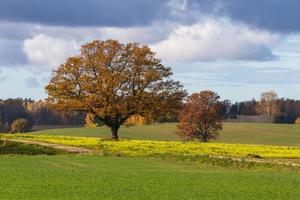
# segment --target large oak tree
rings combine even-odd
[[[108,40],[106,41],[93,41],[82,46],[79,55],[67,59],[65,63],[61,65],[54,71],[50,82],[45,88],[48,95],[48,102],[56,109],[60,110],[81,111],[92,114],[95,116],[111,129],[113,139],[118,139],[118,131],[121,125],[131,116],[136,114],[149,117],[154,118],[168,112],[180,109],[182,101],[186,94],[181,84],[171,78],[172,73],[170,68],[161,64],[161,60],[155,57],[155,53],[151,51],[150,47],[134,43],[123,44],[115,40]]]

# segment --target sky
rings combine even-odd
[[[48,97],[43,88],[48,82],[54,69],[64,62],[66,58],[77,54],[81,45],[93,40],[117,39],[124,43],[131,42],[136,42],[149,45],[166,66],[172,67],[174,73],[173,78],[182,82],[186,90],[190,93],[205,90],[214,90],[224,99],[235,101],[249,100],[253,98],[258,99],[262,92],[272,90],[276,91],[280,97],[300,99],[300,0],[163,0],[42,0],[0,0],[0,98],[21,98],[43,99]]]

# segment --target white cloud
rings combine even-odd
[[[98,40],[115,39],[119,40],[123,42],[128,42],[151,43],[158,42],[166,38],[172,30],[176,27],[175,23],[169,22],[156,22],[148,26],[136,27],[73,27],[51,26],[45,26],[41,25],[37,26],[33,26],[33,35],[37,35],[41,34],[46,35],[53,38],[59,38],[65,40],[74,40],[78,42],[83,43],[98,39]]]
[[[271,60],[275,58],[275,55],[273,54],[271,49],[282,39],[282,36],[278,34],[252,28],[242,24],[233,24],[230,20],[224,19],[206,19],[192,25],[188,26],[183,25],[179,26],[171,32],[167,39],[152,45],[153,48],[163,60],[174,61],[191,61],[196,62],[222,60]]]
[[[98,40],[117,39],[124,43],[131,42],[138,42],[144,44],[154,43],[162,40],[166,38],[171,30],[175,27],[170,23],[164,24],[160,23],[158,24],[152,24],[151,26],[143,27],[132,27],[128,28],[112,27],[57,27],[28,24],[32,28],[30,37],[24,40],[23,45],[23,53],[25,53],[30,64],[34,71],[48,70],[55,67],[64,62],[66,58],[77,53],[81,45],[92,40]]]
[[[27,39],[18,38],[23,44],[23,51],[28,59],[32,67],[23,62],[27,67],[36,70],[48,70],[64,62],[66,57],[76,54],[81,44],[94,40],[118,39],[122,42],[139,42],[145,44],[149,44],[158,55],[161,58],[165,61],[175,61],[194,62],[224,60],[269,60],[274,59],[273,48],[282,39],[281,35],[257,29],[225,19],[209,18],[200,18],[197,23],[189,25],[184,25],[169,21],[155,22],[149,26],[143,27],[129,27],[125,28],[119,27],[75,27],[47,26],[35,24],[27,24],[29,31],[25,34]],[[185,9],[185,1],[170,1],[180,10]],[[14,26],[18,33],[18,26],[10,24],[9,28]],[[6,37],[7,35],[1,35]]]
[[[58,38],[53,38],[48,36],[44,34],[38,34],[32,38],[28,39],[25,40],[23,49],[27,56],[29,61],[33,64],[38,65],[44,65],[51,66],[51,68],[53,68],[64,62],[67,57],[72,55],[75,54],[78,47],[77,43],[73,40],[69,41]]]
[[[31,37],[24,40],[23,45],[23,51],[26,55],[33,69],[40,71],[46,69],[53,68],[64,62],[66,58],[77,53],[81,45],[92,40],[98,40],[117,39],[124,43],[131,42],[136,42],[144,44],[154,43],[162,40],[166,38],[175,25],[171,23],[164,24],[162,23],[155,24],[155,23],[150,26],[144,27],[132,27],[128,28],[112,27],[64,27],[36,25],[31,24],[32,28]]]
[[[149,27],[141,27],[127,28],[107,27],[98,29],[98,38],[109,39],[117,39],[123,42],[129,42],[150,43],[157,42],[163,39],[165,39],[171,29],[171,25],[169,24],[156,24]]]
[[[17,48],[12,48],[14,52],[7,50],[4,58],[0,59],[0,63],[6,61],[7,64],[13,64],[15,60],[7,59],[13,57],[24,59],[18,62],[20,68],[22,64],[28,69],[35,71],[47,70],[52,69],[63,62],[69,56],[76,54],[81,44],[97,39],[101,40],[112,39],[117,39],[123,42],[139,42],[145,44],[149,44],[163,61],[171,61],[194,62],[224,60],[271,60],[275,58],[273,51],[278,42],[282,41],[283,37],[282,35],[254,28],[222,18],[211,18],[207,17],[199,19],[197,23],[188,25],[179,24],[174,22],[167,21],[157,22],[145,27],[75,27],[47,26],[35,24],[22,24],[21,28],[28,27],[23,35],[25,39],[18,35],[14,36],[16,42],[23,44],[23,52],[20,46],[20,52],[17,56]],[[178,1],[179,3],[174,5],[180,10],[185,10],[185,1]],[[15,29],[17,33],[19,29],[17,24],[9,24],[10,30]],[[8,34],[3,33],[0,37],[8,38]]]

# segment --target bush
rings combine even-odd
[[[11,125],[11,132],[14,133],[21,133],[30,131],[32,127],[32,123],[30,123],[30,121],[24,118],[19,118],[21,119],[16,119]]]
[[[299,117],[295,120],[295,124],[296,124],[300,125],[300,117]]]
[[[130,117],[126,120],[125,125],[128,126],[139,125],[150,124],[150,120],[145,117],[144,117],[140,115],[134,115]]]

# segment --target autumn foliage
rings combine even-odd
[[[217,138],[219,130],[223,129],[222,128],[222,115],[221,108],[222,104],[219,101],[219,96],[215,92],[209,91],[203,91],[199,93],[195,93],[188,97],[186,104],[184,106],[179,118],[180,122],[177,126],[178,131],[177,132],[178,135],[185,140],[192,140],[197,139],[203,142],[207,142],[213,139]]]
[[[113,139],[118,139],[118,131],[120,127],[129,117],[134,115],[149,116],[149,118],[155,118],[167,112],[180,109],[182,101],[186,94],[181,84],[171,78],[172,73],[171,68],[162,65],[160,59],[155,57],[155,53],[151,51],[149,47],[134,43],[123,44],[115,40],[109,40],[105,41],[93,41],[82,46],[79,55],[67,59],[65,63],[59,66],[53,73],[50,83],[45,87],[48,94],[48,101],[52,107],[58,110],[79,111],[91,113],[111,129]]]

